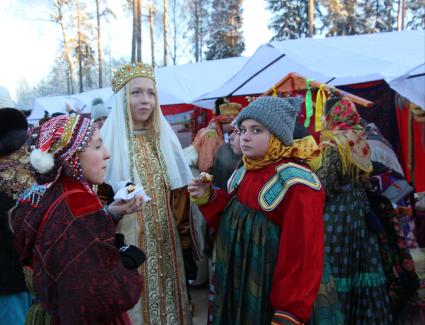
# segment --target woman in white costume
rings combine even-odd
[[[158,101],[155,79],[151,66],[141,63],[123,65],[114,75],[112,85],[115,95],[114,106],[101,131],[105,144],[111,155],[107,171],[106,182],[116,192],[129,182],[143,186],[147,195],[153,199],[146,203],[142,212],[125,216],[118,225],[118,231],[125,234],[127,242],[138,246],[146,253],[147,259],[140,271],[143,277],[143,284],[141,297],[138,303],[129,313],[133,324],[192,324],[188,299],[181,245],[175,217],[172,212],[174,203],[173,198],[176,192],[182,193],[182,188],[186,187],[193,175],[184,159],[181,146],[175,134],[161,112]]]

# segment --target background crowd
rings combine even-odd
[[[225,99],[217,101],[215,115],[208,125],[197,133],[191,146],[183,150],[176,135],[160,110],[155,76],[151,67],[142,63],[124,64],[113,76],[114,103],[110,114],[99,100],[94,101],[90,119],[72,112],[42,119],[36,127],[29,127],[25,117],[15,106],[4,89],[0,95],[0,227],[1,234],[0,319],[10,324],[191,324],[193,307],[200,303],[190,298],[189,285],[196,279],[201,260],[210,260],[208,324],[392,324],[424,321],[418,273],[410,250],[419,247],[414,219],[413,187],[406,181],[394,151],[375,125],[361,118],[354,103],[345,96],[330,96],[324,105],[322,129],[313,135],[299,120],[306,101],[303,97],[260,96],[245,107]],[[144,192],[147,196],[135,195],[124,200],[118,193],[130,184],[135,184],[134,194]],[[213,174],[212,181],[203,181],[200,172]]]

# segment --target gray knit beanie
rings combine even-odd
[[[108,117],[108,111],[105,106],[105,105],[102,100],[102,102],[98,102],[92,105],[91,118],[92,121],[95,121],[100,118],[105,117],[105,118]]]
[[[293,144],[293,134],[297,113],[300,109],[303,99],[298,97],[293,97],[283,98],[268,96],[263,96],[253,101],[244,109],[238,114],[236,123],[238,128],[245,119],[253,119],[259,122],[278,138],[285,146],[289,146]]]

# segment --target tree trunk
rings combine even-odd
[[[61,28],[64,42],[64,52],[65,60],[67,63],[68,68],[67,75],[68,75],[67,88],[68,94],[72,94],[74,93],[73,74],[74,74],[73,69],[73,65],[70,54],[68,41],[62,19],[62,16],[60,8],[58,8],[59,15],[61,18],[59,19],[61,19],[59,23]]]
[[[102,56],[101,37],[100,19],[99,4],[99,0],[96,0],[96,5],[97,25],[97,35],[98,55],[98,86],[99,88],[103,88],[103,60]]]
[[[314,33],[314,0],[309,0],[308,9],[309,28],[309,37],[313,37]]]
[[[200,35],[199,31],[200,27],[199,10],[199,0],[195,0],[195,61],[198,62],[200,61],[199,57],[200,49],[199,50],[200,42],[199,35]]]
[[[202,15],[202,7],[199,7],[200,5],[199,1],[202,1],[200,0],[198,0],[198,15],[197,21],[198,27],[198,53],[199,61],[202,61],[203,59],[203,53],[202,51],[203,47],[203,43],[205,35],[204,26],[204,19],[208,19]]]
[[[402,0],[401,21],[401,30],[404,30],[405,28],[405,22],[406,6],[406,1],[404,0]]]
[[[168,64],[168,0],[164,0],[164,24],[164,66],[167,66]]]
[[[149,25],[150,31],[151,51],[151,62],[152,68],[155,68],[155,54],[154,35],[154,9],[152,3],[149,3]]]
[[[397,30],[399,31],[404,30],[405,11],[405,0],[399,0],[398,6],[397,25]]]
[[[81,38],[80,23],[80,4],[79,0],[77,0],[77,23],[78,43],[78,51],[79,71],[79,92],[83,92],[84,91],[83,82],[83,73],[82,54]]]
[[[136,62],[136,58],[137,38],[137,14],[138,0],[133,0],[133,15],[132,42],[131,62],[133,63]]]
[[[173,61],[173,65],[176,65],[177,49],[177,29],[176,25],[177,21],[176,14],[176,4],[177,0],[174,0],[173,3],[173,36],[174,40],[173,47],[173,55],[172,57]]]
[[[142,15],[142,0],[138,0],[137,13],[137,37],[136,44],[137,42],[136,51],[136,56],[137,62],[141,62],[142,60],[142,46],[141,48],[142,42],[142,32],[141,27],[142,23],[141,19]]]
[[[69,94],[73,94],[74,92],[74,87],[73,78],[74,72],[73,63],[71,58],[68,40],[63,19],[62,8],[63,3],[54,3],[55,8],[56,6],[57,11],[57,15],[54,15],[53,20],[53,22],[58,23],[60,26],[62,33],[64,45],[64,58],[67,64],[67,93]]]
[[[392,31],[393,29],[393,19],[392,15],[393,1],[391,0],[387,0],[385,3],[386,8],[387,12],[387,27],[388,25],[387,31]]]

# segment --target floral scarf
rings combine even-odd
[[[335,103],[327,113],[325,123],[324,129],[321,133],[321,147],[325,152],[328,147],[333,147],[337,148],[341,159],[344,174],[351,173],[356,179],[359,175],[359,172],[369,173],[372,171],[371,154],[371,150],[366,140],[365,130],[360,124],[360,117],[355,107],[354,103],[344,98]]]
[[[295,140],[291,146],[284,146],[280,140],[272,133],[268,148],[265,154],[261,159],[257,160],[251,159],[245,156],[243,158],[244,165],[247,170],[256,170],[261,169],[283,158],[292,158],[309,161],[314,159],[320,156],[320,149],[314,140],[313,136],[310,136],[300,139]]]
[[[26,146],[24,145],[17,151],[12,154],[5,157],[0,157],[0,192],[3,192],[15,200],[17,200],[19,196],[25,189],[29,187],[35,182],[33,177],[30,171],[29,153],[27,153]]]

